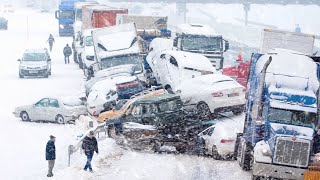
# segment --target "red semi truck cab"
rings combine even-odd
[[[117,24],[116,21],[117,14],[128,14],[128,9],[116,8],[104,5],[88,5],[82,7],[82,14],[83,12],[82,21],[82,25],[81,29],[83,30],[87,29],[100,28],[106,27],[113,26]]]

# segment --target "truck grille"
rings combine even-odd
[[[300,167],[306,167],[308,166],[310,147],[310,142],[308,141],[304,141],[298,140],[291,138],[278,138],[276,144],[275,148],[274,163],[293,166]]]

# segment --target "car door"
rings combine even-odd
[[[205,143],[205,148],[206,152],[212,153],[211,152],[212,147],[211,140],[211,136],[213,133],[215,127],[210,127],[208,128],[202,132],[200,136],[204,139]]]
[[[49,101],[47,111],[47,120],[50,121],[54,121],[56,120],[56,116],[59,114],[64,115],[62,111],[61,112],[61,108],[58,100],[56,99],[49,99]]]
[[[49,100],[48,98],[43,98],[34,105],[31,112],[29,113],[30,119],[35,120],[46,120],[47,118],[47,112]]]

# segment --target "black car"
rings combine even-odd
[[[110,136],[116,139],[123,136],[126,140],[127,145],[134,149],[139,149],[137,150],[145,149],[157,151],[166,151],[166,149],[171,149],[170,151],[180,152],[182,153],[194,148],[196,141],[196,135],[203,129],[201,124],[198,120],[193,121],[185,118],[185,115],[182,109],[182,103],[180,96],[172,94],[160,94],[155,96],[139,99],[133,103],[122,116],[109,119],[106,123],[109,135]]]
[[[0,17],[0,29],[2,29],[7,30],[8,28],[8,20],[3,17]]]

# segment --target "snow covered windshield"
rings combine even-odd
[[[220,51],[222,48],[222,39],[218,37],[214,37],[196,36],[187,36],[182,38],[182,49],[185,50],[195,50],[214,51]]]
[[[116,66],[123,65],[132,64],[136,65],[135,70],[136,73],[138,73],[142,72],[142,65],[143,59],[141,55],[137,54],[131,54],[127,55],[124,55],[105,58],[102,59],[101,62],[102,69],[105,69],[110,68]]]
[[[305,112],[301,111],[288,110],[275,108],[270,108],[269,111],[269,121],[271,122],[285,124],[297,125],[302,126],[313,127],[314,124],[315,126],[316,118],[316,114],[314,113]]]
[[[74,12],[72,11],[60,11],[59,16],[61,18],[65,18],[74,19]]]
[[[23,57],[23,61],[45,61],[45,54],[43,53],[25,53]]]
[[[88,46],[93,46],[93,40],[92,36],[88,36],[87,38],[86,36],[86,40],[85,45]]]

